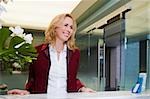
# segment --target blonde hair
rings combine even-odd
[[[49,44],[55,44],[56,40],[55,27],[56,29],[57,25],[62,23],[66,17],[70,17],[73,21],[73,33],[69,39],[68,40],[67,42],[66,40],[67,47],[71,50],[73,50],[78,49],[78,48],[75,43],[75,35],[77,27],[75,19],[73,18],[71,14],[67,14],[66,12],[66,14],[62,14],[58,15],[53,19],[48,27],[45,32],[45,42]]]

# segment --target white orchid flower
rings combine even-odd
[[[32,34],[28,34],[23,36],[25,37],[23,38],[25,41],[19,44],[18,44],[13,48],[17,48],[16,49],[20,47],[24,44],[27,43],[32,44],[32,40],[33,40]]]
[[[32,44],[32,40],[33,40],[32,34],[29,34],[25,35],[24,39],[26,43]]]
[[[25,31],[23,30],[25,29],[23,29],[19,26],[14,27],[16,28],[10,27],[9,26],[9,31],[10,29],[13,33],[11,35],[12,37],[17,36],[21,37],[22,38],[26,35],[22,33]]]
[[[11,27],[9,27],[9,31],[10,29],[13,33],[11,35],[12,37],[17,36],[18,36],[24,39],[26,41],[19,43],[21,44],[17,44],[14,48],[16,48],[16,49],[20,47],[24,44],[27,43],[32,44],[32,40],[33,40],[32,34],[27,34],[22,32],[24,32],[24,28],[23,30],[20,26],[16,26],[15,28]]]

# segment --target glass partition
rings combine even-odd
[[[148,52],[147,56],[148,54],[147,59],[148,57],[147,61],[148,59],[147,64],[148,64],[147,67],[147,74],[148,72],[147,77],[147,86],[146,84],[147,89],[150,89],[150,34],[149,34],[148,47],[147,46],[148,51],[146,52]]]
[[[92,31],[88,33],[82,34],[78,34],[77,37],[77,45],[79,46],[81,53],[80,63],[80,67],[78,75],[81,81],[83,82],[89,87],[95,90],[99,90],[98,77],[98,73],[97,75],[98,69],[98,55],[97,57],[98,53],[98,42],[101,36],[100,34],[101,34],[99,30],[99,33],[95,33],[94,29],[93,31]]]
[[[124,75],[122,75],[123,80],[121,80],[121,86],[122,90],[131,90],[132,88],[135,84],[137,80],[138,74],[141,72],[147,72],[145,73],[149,74],[149,65],[147,61],[149,61],[149,56],[147,46],[147,36],[149,33],[150,29],[149,25],[150,19],[149,13],[150,1],[148,0],[132,0],[125,6],[129,6],[131,7],[131,11],[126,14],[126,30],[125,34],[127,38],[127,47],[125,50],[125,62]],[[147,84],[150,83],[148,79],[147,81]],[[142,70],[144,68],[147,70]],[[148,74],[148,78],[149,80],[149,76]],[[148,85],[147,88],[148,90]],[[144,46],[146,47],[143,47]]]
[[[94,31],[89,32],[91,33],[86,33],[83,35],[78,35],[77,39],[79,46],[81,49],[81,63],[79,75],[84,82],[90,87],[100,91],[109,90],[131,90],[132,88],[135,84],[137,80],[138,75],[142,70],[140,69],[146,67],[147,75],[147,89],[150,88],[150,64],[149,43],[145,43],[147,47],[147,53],[145,56],[141,56],[144,50],[142,49],[143,43],[141,43],[147,41],[147,36],[150,32],[150,8],[149,10],[150,5],[150,1],[148,0],[132,0],[125,5],[124,6],[128,7],[132,10],[128,12],[127,12],[125,16],[125,22],[124,26],[120,25],[121,27],[110,29],[111,28],[117,26],[118,23],[113,23],[112,26],[108,27],[108,29],[107,33],[112,33],[114,31],[117,33],[116,31],[121,28],[125,27],[124,31],[120,31],[123,33],[121,35],[124,33],[126,34],[117,40],[119,41],[115,40],[120,37],[119,35],[117,35],[111,34],[111,38],[107,39],[103,39],[103,33],[105,32],[100,33],[100,32],[96,35],[95,36]],[[143,59],[142,57],[146,57],[147,60],[144,66],[142,65]],[[99,46],[99,39],[103,41],[104,40],[103,44]],[[102,57],[106,60],[103,60],[101,56],[101,51],[105,55]],[[115,47],[119,42],[120,47]]]

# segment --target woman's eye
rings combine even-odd
[[[63,25],[66,26],[68,26],[68,24]]]
[[[66,24],[63,26],[68,27],[68,26],[71,28],[69,29],[74,29],[72,28],[74,27],[70,26],[68,25],[70,24]]]
[[[70,26],[71,29],[74,29],[72,28],[74,27]]]

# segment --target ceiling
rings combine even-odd
[[[4,26],[14,26],[19,25],[24,28],[32,29],[45,30],[45,28],[46,28],[53,17],[61,13],[71,13],[75,7],[79,4],[81,0],[12,0],[14,1],[10,1],[6,4],[5,5],[2,1],[1,4],[5,9],[6,10],[2,12],[0,16],[0,20]]]
[[[63,13],[72,13],[73,16],[78,20],[83,14],[88,9],[97,1],[104,1],[102,0],[9,0],[7,4],[0,2],[1,6],[5,10],[2,12],[0,12],[0,24],[1,22],[3,26],[16,26],[18,25],[22,27],[23,28],[37,30],[45,30],[51,20],[57,15]]]

